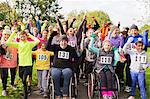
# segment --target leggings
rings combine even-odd
[[[26,83],[27,77],[27,76],[32,74],[32,66],[19,66],[19,76],[22,80],[24,91],[24,99],[27,99],[28,98],[27,85],[27,81]]]
[[[1,70],[2,72],[1,77],[3,86],[3,90],[6,90],[7,85],[8,71],[9,68],[2,68]],[[11,85],[14,85],[14,83],[16,72],[16,67],[14,68],[10,68],[11,80]]]
[[[112,83],[113,81],[112,76],[113,78],[111,71],[110,70],[104,71],[103,69],[100,73],[100,78],[102,91],[102,95],[105,96],[112,96],[113,88],[113,84]]]

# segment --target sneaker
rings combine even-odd
[[[88,86],[88,81],[86,81],[82,84],[85,86]]]
[[[28,86],[28,95],[31,95],[31,86]]]
[[[44,93],[43,97],[46,98],[48,97],[46,93]]]
[[[124,91],[129,93],[130,91],[131,93],[131,87],[127,86],[126,86]]]
[[[6,90],[3,90],[2,92],[2,96],[6,96]]]
[[[131,96],[127,99],[135,99],[133,98],[135,97]]]
[[[103,99],[108,99],[108,96],[103,96]]]
[[[113,97],[112,96],[108,96],[108,99],[113,99]]]
[[[40,95],[44,95],[44,91],[42,90],[40,90]]]
[[[123,84],[124,84],[124,80],[121,80],[120,83]]]

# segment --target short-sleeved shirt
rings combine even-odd
[[[37,71],[38,70],[49,70],[50,68],[50,56],[53,56],[55,54],[51,51],[46,51],[48,50],[44,51],[40,49],[37,50],[32,52],[34,56],[35,54],[36,56],[36,63],[35,63]]]

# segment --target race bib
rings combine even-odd
[[[38,60],[45,60],[43,61],[47,60],[47,55],[45,54],[39,54],[38,56]]]
[[[86,50],[86,58],[90,60],[94,60],[96,57],[96,55],[92,52],[91,52],[88,50]]]
[[[10,60],[14,57],[13,56],[8,50],[5,56],[4,54],[4,58],[8,60]]]
[[[105,56],[101,56],[100,61],[101,64],[111,64],[112,62],[112,57]]]
[[[58,51],[58,58],[67,59],[69,59],[69,52],[63,51]]]
[[[142,63],[146,63],[147,57],[143,55],[144,56],[140,55],[136,55],[135,57],[135,61],[138,62]]]
[[[131,43],[128,47],[129,50],[135,49],[135,47],[134,43]]]
[[[72,47],[76,47],[74,46],[76,45],[74,41],[69,41],[68,44],[69,45]]]

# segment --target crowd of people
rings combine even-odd
[[[48,21],[46,20],[42,22],[41,21],[38,16],[29,16],[18,22],[17,20],[9,26],[4,26],[0,28],[0,63],[1,77],[3,89],[2,92],[2,96],[6,96],[8,74],[10,69],[11,81],[11,86],[14,90],[17,88],[15,84],[16,73],[19,69],[19,76],[22,80],[24,96],[24,99],[28,99],[28,96],[31,91],[32,79],[32,69],[34,65],[37,70],[38,86],[40,93],[43,97],[47,97],[47,89],[48,91],[47,83],[49,70],[54,81],[56,99],[64,98],[62,99],[68,99],[69,89],[69,83],[73,73],[77,74],[78,83],[80,83],[80,79],[85,78],[85,82],[84,85],[86,85],[88,78],[88,74],[93,72],[93,69],[99,70],[98,74],[101,75],[101,85],[102,89],[111,89],[112,85],[112,74],[116,73],[118,76],[120,85],[125,85],[125,92],[131,93],[129,99],[134,99],[135,94],[136,82],[138,82],[140,93],[142,99],[146,99],[146,87],[145,70],[149,67],[148,60],[148,56],[146,53],[148,47],[150,47],[150,43],[148,40],[148,30],[141,34],[139,32],[138,26],[134,24],[130,27],[124,27],[123,30],[120,30],[120,22],[117,26],[109,22],[104,23],[101,28],[96,18],[92,17],[94,24],[93,26],[91,23],[87,24],[87,19],[85,15],[80,25],[75,29],[74,24],[77,18],[73,18],[69,26],[68,20],[65,20],[63,25],[58,16],[56,16],[56,22],[55,26],[49,25],[48,27]],[[112,99],[113,90],[106,91],[102,91],[102,95],[103,99]],[[63,82],[63,89],[61,92],[60,83],[60,79],[62,75],[64,79]],[[126,74],[126,78],[124,81],[124,68]]]

